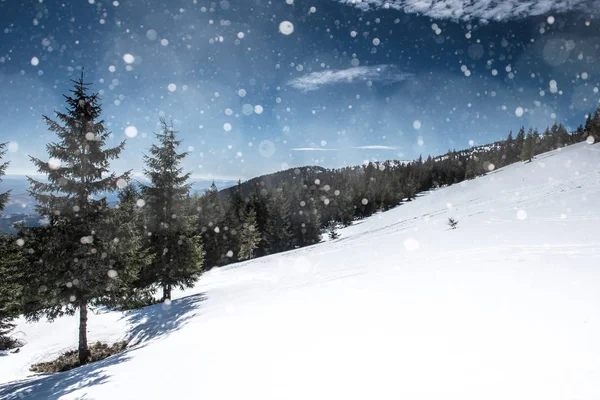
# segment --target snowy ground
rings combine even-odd
[[[28,366],[76,345],[77,318],[64,318],[53,323],[17,324],[28,343],[18,354],[0,355],[0,399],[385,399],[437,400],[600,399],[600,145],[580,144],[539,156],[533,163],[512,165],[481,178],[428,193],[417,200],[344,229],[339,240],[210,271],[194,289],[178,293],[169,308],[159,305],[128,313],[106,312],[90,316],[90,340],[134,338],[137,345],[123,354],[61,374],[31,377]],[[459,221],[458,229],[449,231],[446,221],[449,215]]]

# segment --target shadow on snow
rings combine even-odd
[[[85,393],[85,389],[108,382],[111,376],[107,371],[107,367],[125,362],[130,359],[130,353],[152,341],[177,330],[183,326],[198,313],[199,304],[206,299],[205,294],[196,294],[179,299],[173,300],[170,305],[158,304],[135,310],[128,311],[123,315],[130,327],[126,337],[129,342],[129,348],[122,352],[109,357],[103,360],[85,365],[66,372],[44,375],[38,375],[25,380],[15,381],[0,385],[0,399],[7,400],[27,399],[38,400],[56,400],[75,391],[83,390],[82,395],[77,399],[84,400],[88,398]]]
[[[163,336],[179,329],[199,313],[199,304],[207,298],[203,293],[199,293],[174,300],[169,304],[158,304],[146,307],[141,309],[128,311],[123,315],[130,327],[126,340],[129,342],[130,347],[145,343]]]

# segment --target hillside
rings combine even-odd
[[[100,309],[90,314],[89,341],[129,339],[133,347],[122,354],[63,373],[35,377],[27,370],[33,362],[45,360],[77,344],[77,318],[63,318],[51,324],[44,321],[29,324],[19,319],[16,330],[28,343],[16,354],[0,353],[0,399],[227,399],[240,398],[281,399],[523,399],[600,399],[600,314],[600,269],[600,216],[597,201],[600,195],[600,145],[581,143],[537,156],[531,163],[516,163],[465,182],[419,195],[418,199],[340,230],[341,239],[211,270],[194,289],[175,292],[173,303],[125,313]],[[450,230],[446,224],[448,216],[458,220],[458,229]]]
[[[254,188],[273,190],[284,184],[289,185],[294,185],[302,181],[312,181],[321,174],[328,170],[318,166],[303,166],[305,167],[291,168],[273,173],[264,175],[250,179],[241,183],[242,195],[246,198]],[[236,185],[230,185],[230,186],[219,191],[220,195],[225,197],[230,196],[236,191]]]

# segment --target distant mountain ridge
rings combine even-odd
[[[27,225],[32,226],[39,225],[41,220],[35,209],[35,202],[28,194],[29,183],[25,175],[5,175],[0,183],[0,192],[11,190],[10,196],[0,219],[0,232],[14,232],[13,224],[19,222],[23,222]],[[236,181],[220,180],[192,179],[189,180],[193,185],[191,191],[201,193],[212,185],[213,181],[218,189],[224,189],[230,186],[235,185]],[[105,194],[110,205],[117,203],[117,191]],[[44,177],[35,176],[32,178],[44,181]],[[133,181],[144,182],[145,178],[137,178]]]

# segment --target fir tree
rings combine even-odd
[[[110,210],[110,216],[118,237],[127,241],[129,248],[121,254],[116,262],[127,265],[133,265],[137,268],[120,268],[124,271],[131,273],[135,271],[135,275],[131,275],[125,280],[131,284],[122,287],[106,300],[107,305],[111,305],[120,309],[138,308],[153,303],[152,288],[148,288],[140,279],[139,273],[147,268],[152,260],[152,256],[144,246],[142,211],[145,204],[135,184],[130,183],[118,192],[118,204]]]
[[[18,247],[15,243],[16,238],[0,233],[0,339],[0,350],[11,348],[17,343],[8,335],[15,325],[10,322],[18,313],[19,305],[16,300],[19,295],[19,287],[15,283],[16,274],[18,273],[17,262],[19,258],[19,251]],[[0,193],[0,214],[2,213],[9,196],[10,191]],[[0,184],[9,164],[8,162],[0,163]],[[0,162],[6,152],[6,143],[0,143]]]
[[[241,260],[245,260],[253,258],[254,252],[261,240],[257,225],[257,217],[255,211],[251,210],[246,215],[240,237],[240,249],[237,257]]]
[[[330,240],[335,240],[339,238],[339,233],[337,232],[336,225],[335,221],[330,221],[328,225],[328,235]]]
[[[244,222],[246,218],[246,205],[243,197],[241,180],[237,185],[229,200],[229,206],[224,219],[224,238],[226,250],[226,254],[230,261],[235,261],[240,252],[241,246],[241,241],[240,234],[243,229]]]
[[[15,325],[11,321],[21,312],[20,301],[21,286],[19,282],[21,277],[22,269],[20,264],[22,259],[21,250],[17,243],[16,238],[11,235],[0,234],[0,269],[0,350],[5,350],[20,345],[19,341],[9,335]]]
[[[285,196],[285,188],[280,188],[273,193],[268,204],[268,217],[264,235],[264,241],[268,248],[268,253],[275,253],[291,249],[292,247],[292,234],[290,218],[290,211],[289,202]]]
[[[592,117],[586,121],[586,132],[588,136],[586,139],[592,143],[596,143],[600,142],[600,106],[595,111]],[[591,139],[588,138],[591,136]]]
[[[519,158],[522,154],[525,141],[525,130],[522,126],[519,130],[515,140],[514,151],[514,158],[509,161],[509,163],[517,162]]]
[[[524,161],[529,161],[533,158],[534,152],[534,137],[531,133],[527,135],[522,151],[521,156],[521,160]]]
[[[1,163],[3,158],[6,153],[6,143],[0,143],[0,179],[0,183],[2,183],[2,178],[5,174],[7,167],[8,169],[9,162]],[[10,190],[8,191],[0,193],[0,214],[4,211],[5,206],[10,194]]]
[[[203,268],[203,253],[200,236],[195,235],[193,228],[194,221],[192,216],[185,214],[187,197],[191,186],[188,182],[191,173],[183,173],[179,163],[187,156],[186,152],[178,153],[177,148],[182,141],[176,139],[176,133],[172,125],[170,127],[162,117],[160,121],[162,131],[155,135],[160,144],[151,146],[149,155],[143,155],[146,166],[144,172],[151,184],[141,186],[143,198],[145,202],[144,208],[147,231],[146,245],[152,260],[150,265],[142,271],[141,281],[149,285],[158,283],[162,289],[162,300],[170,299],[173,287],[187,288],[192,286],[198,280]]]
[[[209,268],[215,265],[222,263],[225,258],[226,251],[225,246],[223,223],[225,212],[223,208],[223,203],[219,197],[219,192],[214,182],[213,182],[209,189],[200,197],[196,199],[196,211],[198,215],[198,219],[197,226],[202,238],[203,247],[205,252],[205,258],[204,263]]]
[[[127,240],[118,236],[120,232],[113,223],[104,193],[109,192],[126,183],[129,173],[119,176],[109,170],[109,162],[118,157],[124,146],[124,142],[113,148],[105,148],[105,144],[110,135],[101,119],[101,106],[97,94],[89,94],[82,75],[69,95],[65,96],[67,105],[66,113],[56,111],[57,122],[44,115],[49,130],[57,135],[58,141],[46,145],[49,161],[30,157],[39,172],[47,176],[47,182],[40,182],[30,178],[30,194],[37,202],[37,212],[49,220],[47,227],[22,229],[20,241],[27,247],[27,258],[24,291],[24,301],[36,307],[26,309],[27,317],[34,320],[44,315],[50,320],[65,314],[71,315],[79,310],[79,363],[86,364],[89,354],[87,340],[87,316],[88,306],[103,303],[109,293],[128,285],[127,279],[136,274],[135,266],[116,262],[123,252],[129,251],[131,247]]]

